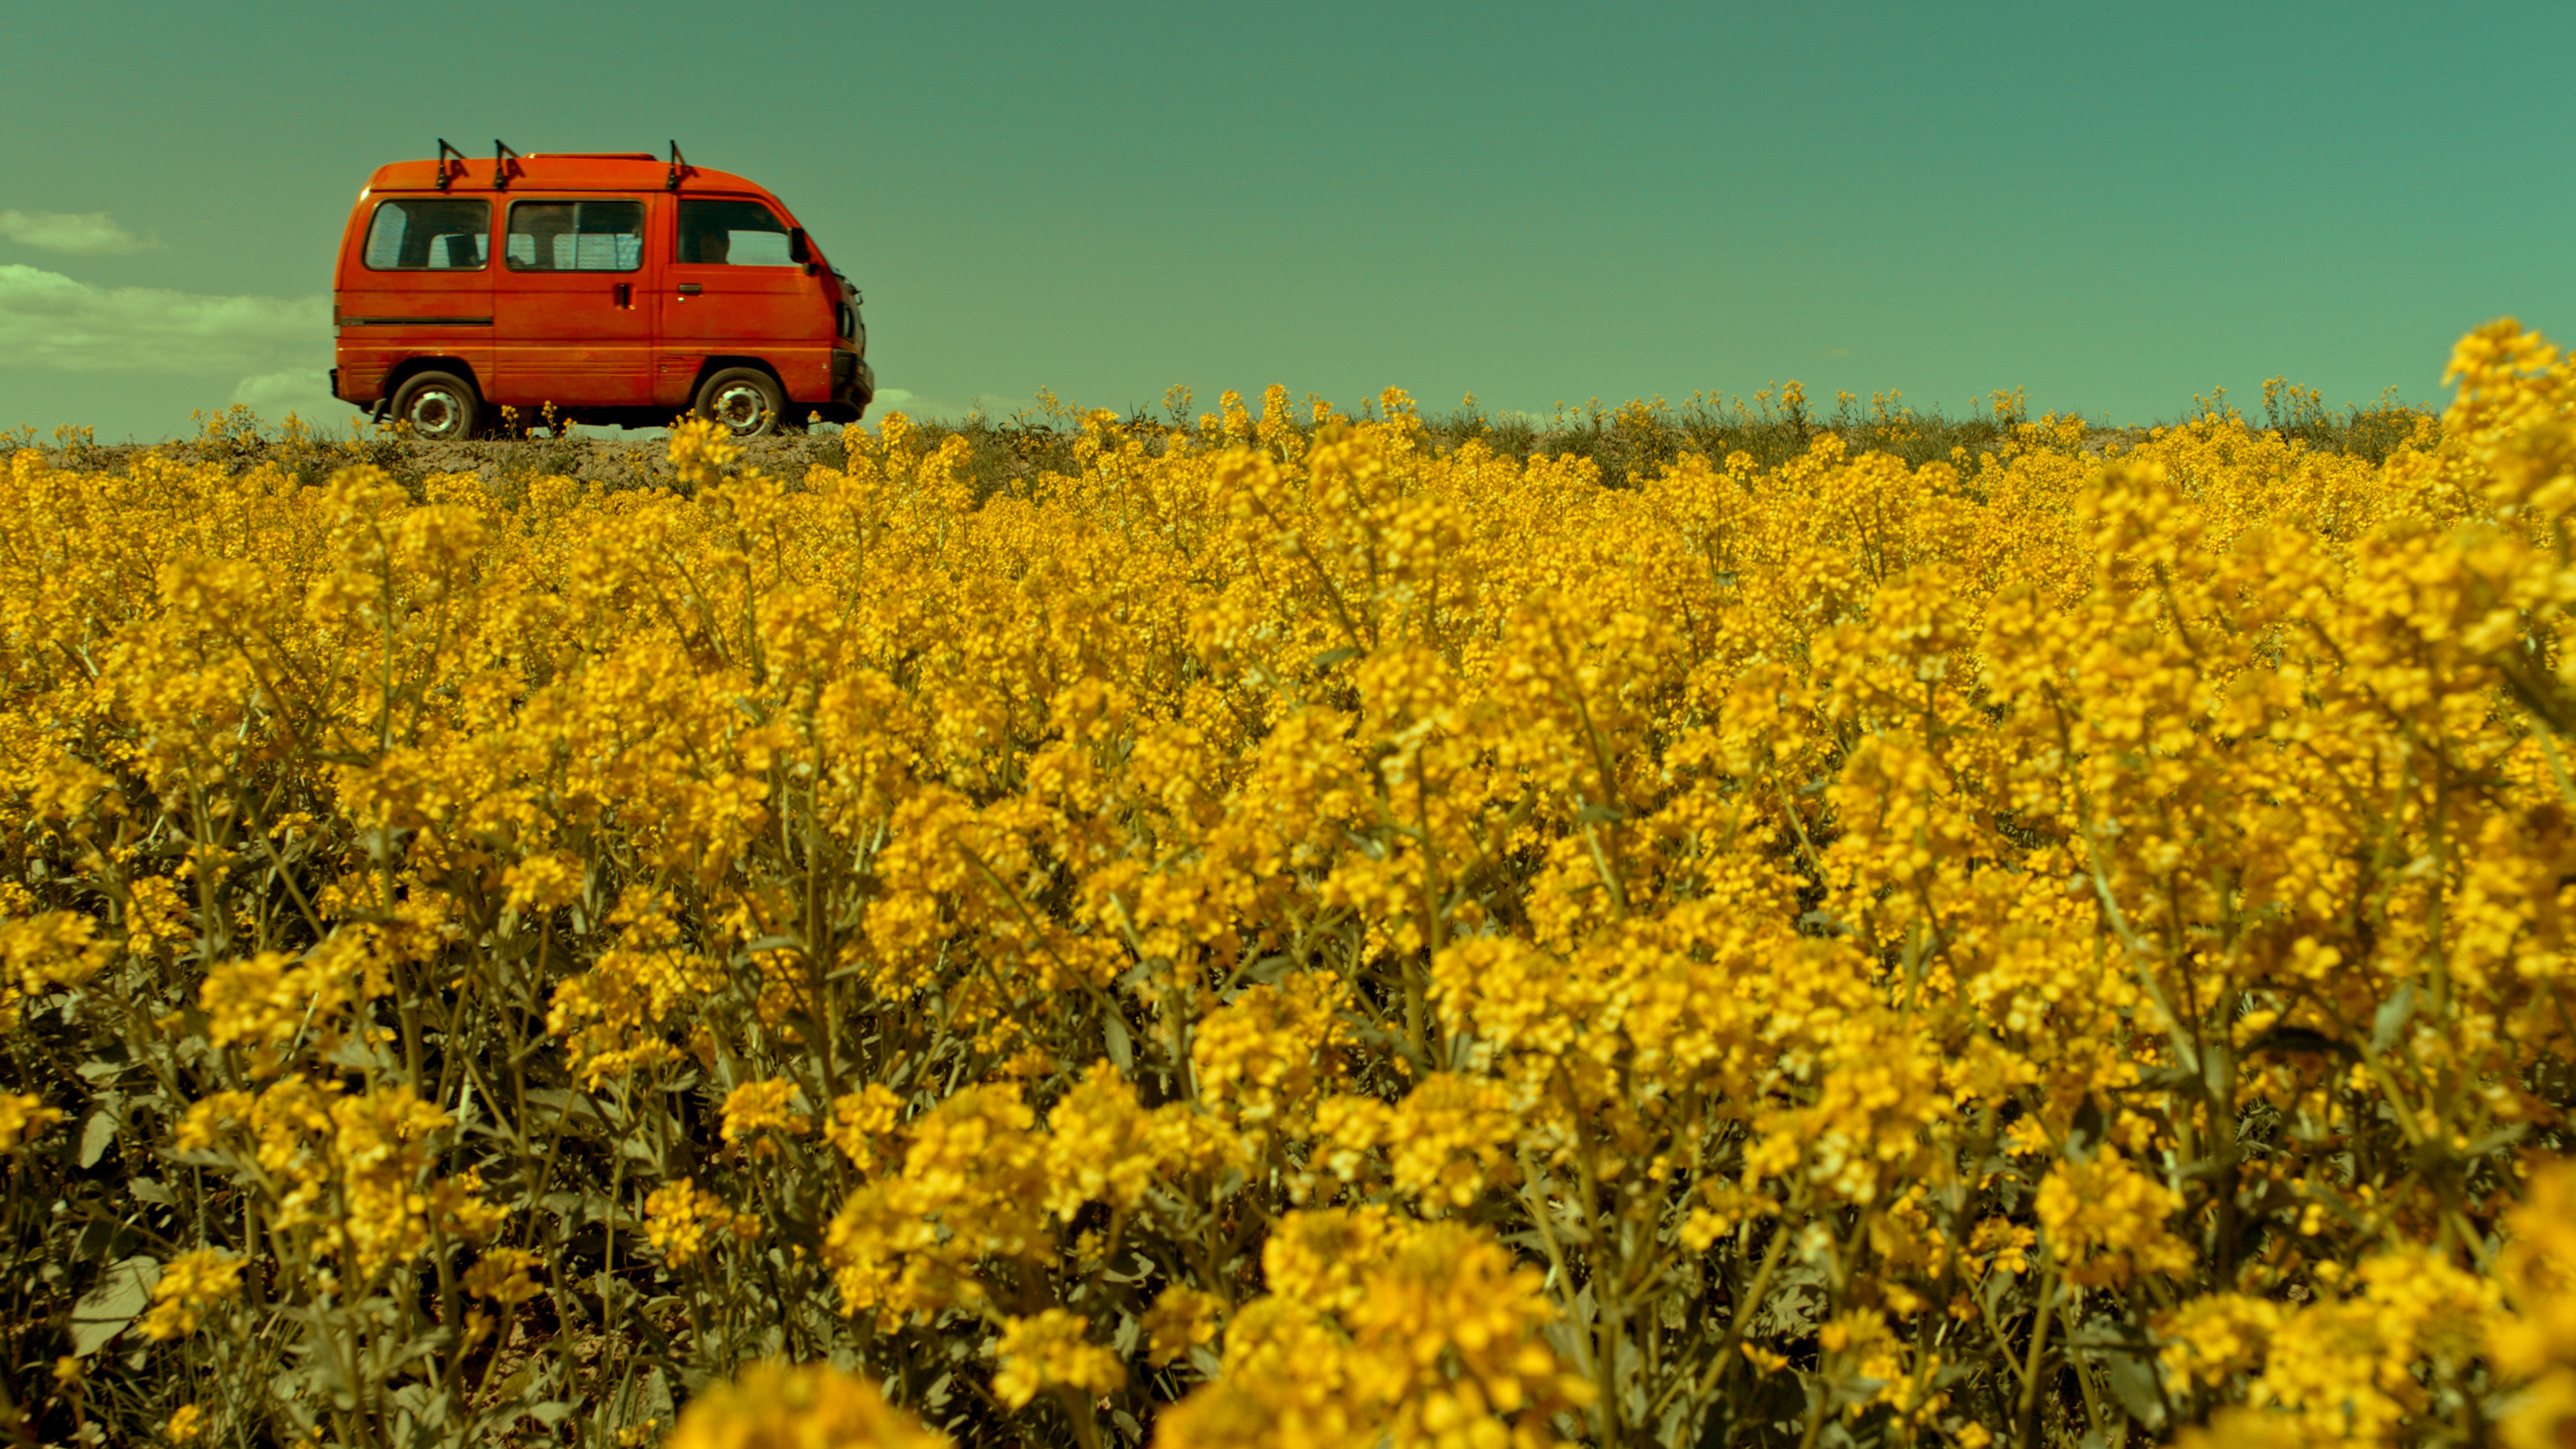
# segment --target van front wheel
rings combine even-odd
[[[694,409],[699,417],[722,425],[734,438],[772,435],[782,430],[786,401],[778,384],[767,373],[751,368],[726,368],[709,376],[699,390]]]
[[[398,388],[391,411],[394,418],[408,424],[413,438],[431,442],[463,441],[477,436],[480,408],[479,399],[471,383],[453,374],[429,370],[410,377]]]

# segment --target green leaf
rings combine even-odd
[[[2166,1412],[2157,1381],[2153,1360],[2130,1353],[2120,1352],[2106,1355],[2103,1362],[2107,1378],[2115,1396],[2132,1417],[2152,1431],[2160,1431],[2164,1426]]]
[[[2416,1002],[2416,991],[2413,981],[2403,983],[2374,1013],[2371,1046],[2374,1054],[2386,1052],[2395,1043],[2398,1035],[2413,1014]]]
[[[448,1394],[428,1383],[410,1383],[396,1390],[392,1398],[399,1410],[410,1417],[415,1425],[434,1430],[444,1425],[450,1418],[451,1401]]]
[[[2485,1133],[2470,1143],[2460,1154],[2464,1158],[2473,1159],[2515,1144],[2529,1134],[2529,1123],[2514,1123],[2508,1126]]]
[[[648,1416],[664,1426],[673,1423],[677,1415],[668,1381],[662,1369],[657,1367],[649,1371],[645,1377],[639,1393],[640,1406]]]
[[[117,1133],[119,1123],[114,1111],[115,1103],[111,1101],[91,1114],[84,1126],[80,1148],[79,1165],[86,1170],[95,1165]]]
[[[122,1332],[149,1302],[150,1291],[162,1275],[159,1260],[138,1254],[113,1264],[95,1287],[75,1304],[72,1317],[75,1356],[86,1358]]]
[[[505,1404],[525,1393],[533,1386],[533,1378],[530,1370],[521,1368],[504,1379],[497,1388],[490,1392],[491,1401]]]

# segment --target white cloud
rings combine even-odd
[[[0,264],[0,368],[89,372],[96,371],[248,375],[278,372],[326,356],[332,344],[331,306],[327,294],[298,298],[206,295],[139,287],[103,288],[22,264]]]
[[[0,236],[28,246],[77,255],[104,255],[129,253],[149,249],[158,243],[135,237],[105,212],[74,214],[0,209]]]
[[[290,413],[309,425],[335,430],[357,419],[359,411],[355,406],[331,396],[327,371],[316,366],[263,373],[242,378],[226,402],[249,407],[267,424],[281,423]]]
[[[902,412],[909,418],[953,414],[962,415],[967,409],[914,394],[907,390],[896,388],[878,388],[868,410],[871,419],[880,418],[888,412]]]
[[[998,422],[1006,421],[1016,412],[1024,410],[1034,413],[1036,409],[1033,399],[993,394],[975,394],[961,401],[920,395],[901,388],[879,388],[867,411],[867,423],[871,425],[890,412],[902,412],[908,419],[962,422],[971,414],[979,411],[988,419]]]

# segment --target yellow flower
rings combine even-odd
[[[1178,1445],[1325,1444],[1534,1444],[1552,1441],[1548,1420],[1593,1400],[1592,1387],[1565,1371],[1538,1330],[1554,1316],[1540,1294],[1538,1277],[1483,1235],[1452,1222],[1402,1225],[1366,1210],[1352,1213],[1298,1213],[1283,1219],[1263,1264],[1274,1292],[1244,1308],[1225,1331],[1224,1376],[1166,1412],[1161,1432]]]
[[[2194,1253],[2165,1224],[2182,1205],[2175,1194],[2106,1151],[2087,1163],[2059,1161],[2042,1181],[2036,1199],[2036,1210],[2051,1259],[2065,1269],[2068,1281],[2085,1286],[2122,1286],[2138,1273],[2169,1274],[2186,1272],[2194,1263]]]
[[[601,1221],[676,1293],[621,1319],[651,1336],[682,1315],[674,1393],[778,1331],[848,1369],[756,1369],[692,1403],[679,1443],[920,1440],[859,1385],[993,1336],[991,1388],[1030,1433],[1361,1449],[1684,1438],[1811,1390],[1835,1434],[1980,1446],[2027,1389],[2046,1432],[2338,1442],[2555,1441],[2576,1417],[2576,1180],[2558,1171],[2576,954],[2576,360],[2509,320],[2460,339],[2448,408],[2327,411],[2314,390],[2267,385],[2261,423],[2215,399],[2169,428],[2109,430],[2002,393],[1956,421],[1781,384],[1745,401],[1593,403],[1541,422],[1429,417],[1392,389],[1351,416],[1278,387],[1166,427],[1058,403],[1032,428],[941,430],[895,416],[782,452],[691,424],[635,488],[504,470],[398,479],[337,444],[228,417],[193,446],[104,462],[84,444],[0,447],[0,1026],[14,1027],[0,1169],[35,1204],[69,1112],[136,1166],[95,1212],[30,1217],[43,1258],[94,1263],[102,1221],[234,1242],[169,1264],[137,1319],[175,1382],[242,1363],[243,1297],[382,1368],[416,1307],[456,1332],[404,1373],[471,1378],[496,1417],[563,1388],[502,1334],[558,1272],[587,1273]],[[108,1439],[177,1439],[98,1356],[60,1368]],[[849,1322],[780,1322],[822,1272]],[[389,1440],[400,1405],[361,1395],[341,1432]],[[662,1435],[635,1394],[602,1402],[621,1441]],[[145,1269],[130,1256],[84,1302],[122,1304]],[[632,1346],[611,1333],[583,1375],[617,1381]]]
[[[1338,1071],[1340,1033],[1334,1022],[1340,984],[1318,973],[1301,973],[1276,986],[1255,986],[1201,1022],[1191,1048],[1201,1097],[1249,1127],[1259,1128],[1284,1116],[1294,1118]]]
[[[704,1254],[720,1234],[746,1239],[758,1232],[758,1219],[732,1211],[714,1194],[698,1188],[693,1179],[684,1178],[652,1190],[643,1203],[646,1238],[672,1268],[684,1268]]]
[[[508,889],[507,904],[510,909],[523,912],[554,910],[571,904],[583,886],[585,873],[579,860],[561,855],[530,855],[512,864],[503,874],[503,883]]]
[[[50,911],[28,918],[0,922],[0,1015],[8,1015],[24,1001],[41,997],[56,988],[84,983],[107,963],[111,945],[96,938],[95,925],[89,918],[66,911]]]
[[[758,1363],[746,1369],[731,1382],[716,1384],[690,1401],[673,1428],[665,1449],[843,1449],[940,1449],[950,1441],[885,1404],[873,1387],[822,1363],[791,1368],[775,1363]]]
[[[832,1115],[824,1130],[824,1138],[864,1174],[880,1170],[887,1159],[886,1149],[894,1144],[903,1102],[882,1084],[872,1082],[857,1091],[834,1100]]]
[[[792,1136],[802,1134],[810,1124],[808,1116],[788,1110],[799,1097],[798,1087],[784,1077],[740,1084],[729,1093],[723,1108],[723,1139],[731,1144],[772,1132]],[[764,1139],[756,1144],[753,1155],[765,1155],[774,1148]]]
[[[15,1151],[65,1115],[61,1110],[44,1105],[41,1098],[33,1095],[0,1093],[0,1153]]]
[[[1511,1154],[1517,1125],[1504,1085],[1443,1072],[1425,1076],[1397,1107],[1387,1133],[1394,1187],[1434,1205],[1465,1209],[1492,1184],[1517,1180]]]
[[[2496,1318],[2489,1340],[2499,1369],[2530,1384],[2504,1426],[2509,1440],[2536,1448],[2557,1443],[2576,1428],[2576,1166],[2561,1161],[2534,1174],[2525,1203],[2508,1218],[2509,1239],[2498,1264],[2512,1311]]]
[[[462,1277],[463,1286],[468,1293],[493,1300],[506,1307],[531,1300],[543,1292],[530,1275],[544,1260],[531,1250],[510,1248],[486,1249]]]
[[[1189,1350],[1212,1339],[1218,1330],[1225,1306],[1214,1294],[1184,1286],[1166,1287],[1143,1317],[1149,1341],[1149,1361],[1158,1367],[1185,1356]]]
[[[151,1304],[138,1325],[145,1338],[158,1342],[180,1338],[195,1332],[208,1308],[239,1295],[246,1259],[219,1250],[203,1249],[180,1255],[164,1266],[161,1277],[152,1289]]]
[[[1080,1316],[1061,1309],[1050,1309],[1030,1318],[1007,1318],[997,1348],[998,1367],[993,1380],[995,1395],[1012,1408],[1024,1407],[1040,1390],[1058,1386],[1088,1396],[1115,1390],[1126,1385],[1125,1369],[1114,1352],[1088,1341],[1088,1322]]]
[[[1069,1220],[1085,1201],[1104,1200],[1122,1210],[1134,1208],[1159,1165],[1150,1143],[1150,1121],[1138,1101],[1135,1090],[1110,1062],[1097,1062],[1049,1115],[1046,1151],[1049,1211]]]

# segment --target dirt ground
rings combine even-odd
[[[634,439],[591,437],[429,444],[383,439],[308,443],[231,439],[219,443],[179,442],[150,445],[40,447],[46,466],[121,473],[151,453],[192,463],[215,459],[244,472],[266,462],[311,483],[354,463],[372,463],[413,488],[431,476],[470,473],[498,491],[540,476],[560,475],[613,489],[668,486],[676,480],[667,460],[668,438],[657,435]],[[837,433],[805,434],[742,441],[745,462],[777,476],[798,477],[813,463],[839,465],[844,455]]]

